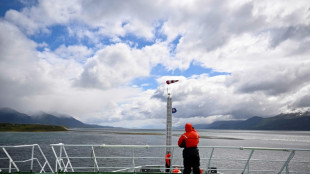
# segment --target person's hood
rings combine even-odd
[[[186,133],[187,132],[191,132],[193,129],[192,124],[190,123],[186,123],[185,128]]]

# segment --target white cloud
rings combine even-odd
[[[82,8],[80,0],[63,1],[59,0],[52,1],[44,0],[40,0],[39,3],[38,9],[32,8],[30,12],[30,13],[34,13],[39,12],[37,11],[43,12],[43,16],[36,15],[36,14],[30,16],[35,17],[41,17],[40,21],[45,18],[49,21],[47,22],[55,23],[59,23],[63,24],[65,23],[69,23],[81,16],[81,12]]]
[[[222,76],[210,77],[203,75],[198,76],[194,77],[181,81],[179,85],[177,84],[175,85],[173,98],[175,100],[174,105],[181,111],[177,114],[174,114],[178,117],[185,117],[185,118],[201,116],[226,115],[232,115],[236,118],[242,118],[246,117],[250,115],[260,115],[262,116],[276,113],[277,111],[274,107],[275,105],[267,101],[268,96],[264,95],[260,93],[245,94],[241,93],[240,94],[236,93],[234,87],[225,85],[227,78],[226,76]]]
[[[28,112],[41,111],[52,112],[56,111],[62,113],[73,115],[84,121],[89,117],[101,117],[104,110],[109,110],[112,108],[105,108],[112,104],[122,102],[126,97],[137,94],[139,89],[121,88],[102,91],[93,89],[89,90],[85,90],[72,87],[72,80],[77,78],[78,74],[82,72],[82,65],[73,59],[63,59],[48,49],[40,53],[36,51],[36,44],[24,36],[15,26],[1,20],[0,34],[1,40],[0,48],[1,52],[0,66],[1,100],[0,99],[1,106],[5,106],[14,108],[22,112]],[[55,52],[60,54],[60,50],[66,48],[62,47]]]
[[[31,35],[35,33],[36,30],[38,30],[39,26],[37,23],[32,20],[28,18],[22,14],[14,10],[8,10],[10,11],[6,12],[6,19],[13,22],[19,26],[25,29],[26,33]]]
[[[168,50],[161,44],[155,44],[151,46],[142,48],[141,50],[135,48],[131,48],[127,45],[122,43],[118,43],[120,44],[111,45],[104,48],[96,53],[95,56],[89,59],[86,64],[83,72],[77,80],[75,84],[81,87],[86,87],[107,89],[119,86],[123,84],[127,84],[135,78],[140,77],[144,77],[149,76],[150,71],[153,66],[160,62],[159,61],[168,56]]]
[[[55,52],[58,56],[64,59],[73,59],[78,62],[84,62],[93,54],[93,50],[90,48],[85,47],[87,46],[79,45],[72,45],[68,46],[62,45],[56,49]]]
[[[1,97],[1,105],[6,105],[4,104],[15,106],[15,100],[19,100],[26,96],[31,95],[35,92],[46,92],[47,86],[45,79],[39,75],[41,71],[38,65],[38,60],[35,49],[37,45],[34,41],[29,40],[19,31],[17,27],[7,22],[0,20],[0,50],[1,54],[0,63],[0,75],[1,91],[0,89]]]

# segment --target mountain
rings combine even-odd
[[[4,108],[0,109],[0,122],[4,123],[8,123],[25,124],[29,124],[33,123],[33,121],[31,117],[25,114],[21,113],[18,112],[10,108]]]
[[[298,130],[309,131],[310,129],[310,112],[305,112],[303,113],[292,113],[280,114],[276,116],[267,118],[264,118],[256,116],[243,121],[218,121],[211,124],[206,125],[202,124],[194,125],[194,127],[202,129],[229,129],[250,130]]]
[[[227,127],[225,128],[229,129],[229,127],[233,127],[234,125],[239,123],[243,121],[238,121],[232,120],[234,121],[218,121],[214,122],[211,124],[198,124],[193,126],[197,129],[215,129],[220,126],[221,127]],[[184,126],[181,127],[184,128]]]
[[[45,113],[41,113],[37,115],[33,116],[30,116],[26,114],[22,113],[19,112],[10,108],[4,108],[0,109],[0,123],[4,123],[25,124],[34,124],[49,125],[64,126],[70,128],[112,128],[108,126],[103,126],[87,124],[83,123],[80,121],[70,116],[61,116]]]
[[[41,113],[41,114],[33,116],[33,120],[34,120],[36,124],[51,125],[65,125],[66,127],[75,128],[80,128],[89,127],[89,126],[79,121],[72,117],[61,117],[46,113]]]

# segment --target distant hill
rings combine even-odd
[[[34,132],[40,132],[57,131],[67,131],[67,129],[63,126],[46,125],[30,124],[18,124],[4,123],[0,123],[0,132],[3,131],[12,131],[17,132],[21,131]]]
[[[264,118],[256,116],[243,121],[218,121],[211,124],[202,124],[194,125],[195,128],[206,129],[229,129],[250,130],[298,130],[309,131],[310,129],[310,112],[306,112],[302,113],[294,113],[280,114],[276,116],[267,118]]]
[[[70,116],[60,116],[46,113],[42,113],[34,116],[30,116],[26,114],[22,113],[19,112],[10,108],[4,108],[0,109],[0,123],[4,123],[23,124],[34,124],[49,125],[64,126],[68,128],[112,128],[108,126],[103,126],[88,124],[83,123],[80,121]]]

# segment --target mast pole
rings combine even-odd
[[[167,102],[167,112],[166,129],[166,154],[171,153],[172,136],[171,131],[172,133],[172,99],[170,95],[170,93],[168,93]]]
[[[167,102],[167,109],[166,132],[166,158],[165,156],[166,162],[165,164],[166,168],[166,173],[170,172],[172,164],[169,162],[171,162],[170,155],[171,157],[171,152],[172,146],[171,148],[172,142],[172,98],[170,93],[169,92],[169,84],[174,83],[180,81],[178,80],[168,80],[166,81],[167,87],[167,95],[168,93]]]

